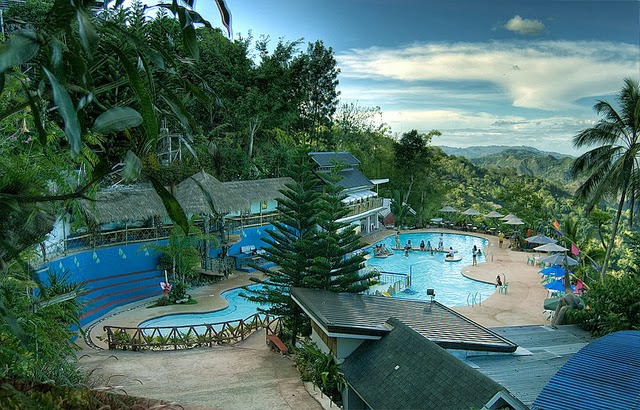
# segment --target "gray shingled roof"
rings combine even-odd
[[[315,163],[322,167],[331,167],[337,164],[345,166],[355,166],[360,164],[360,161],[354,157],[351,153],[345,152],[310,152],[308,154]]]
[[[503,387],[486,376],[465,364],[397,319],[391,318],[386,322],[394,328],[380,340],[363,342],[340,366],[348,383],[372,409],[435,409],[441,410],[480,409],[500,391],[506,391]]]
[[[390,332],[385,323],[391,316],[397,318],[425,337],[444,348],[485,351],[512,352],[516,350],[517,345],[439,303],[416,300],[346,293],[338,293],[327,291],[299,288],[293,288],[290,296],[317,322],[330,333],[382,336]]]

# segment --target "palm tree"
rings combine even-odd
[[[573,176],[586,176],[586,181],[577,189],[576,199],[587,200],[587,212],[591,212],[601,199],[614,198],[618,200],[617,210],[614,218],[612,231],[601,271],[601,281],[605,279],[608,264],[615,241],[620,219],[626,204],[630,205],[632,214],[637,195],[637,189],[640,182],[640,143],[638,139],[640,135],[640,86],[637,80],[626,78],[624,86],[617,98],[620,108],[620,113],[608,102],[600,100],[594,105],[595,111],[604,117],[594,127],[584,130],[574,137],[573,143],[576,148],[597,146],[576,159],[572,165],[571,171]]]

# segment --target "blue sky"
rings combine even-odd
[[[621,88],[625,77],[640,78],[640,3],[636,1],[567,1],[457,0],[395,1],[359,0],[291,1],[225,0],[233,16],[232,27],[235,35],[269,35],[273,44],[280,38],[289,41],[300,39],[310,43],[320,38],[327,47],[333,48],[341,72],[339,88],[342,102],[356,102],[362,106],[379,106],[394,135],[414,129],[425,132],[436,128],[443,134],[433,140],[433,144],[461,147],[476,145],[529,145],[544,150],[576,155],[580,153],[572,147],[572,137],[582,129],[592,126],[599,119],[592,108],[597,98],[615,102],[615,95]],[[199,0],[196,9],[215,25],[223,28],[213,2]]]

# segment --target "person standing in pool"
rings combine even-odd
[[[395,238],[396,248],[400,249],[399,248],[401,247],[400,242],[400,236],[399,231],[396,231]]]
[[[438,250],[442,250],[444,248],[443,243],[443,235],[441,232],[439,239],[438,246]]]
[[[474,244],[474,247],[472,251],[472,266],[477,266],[477,248]]]

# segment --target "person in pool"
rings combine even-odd
[[[438,247],[439,250],[442,250],[444,246],[443,245],[443,234],[441,233],[439,238]]]
[[[419,246],[421,251],[425,251],[425,245],[424,240],[422,240]]]

